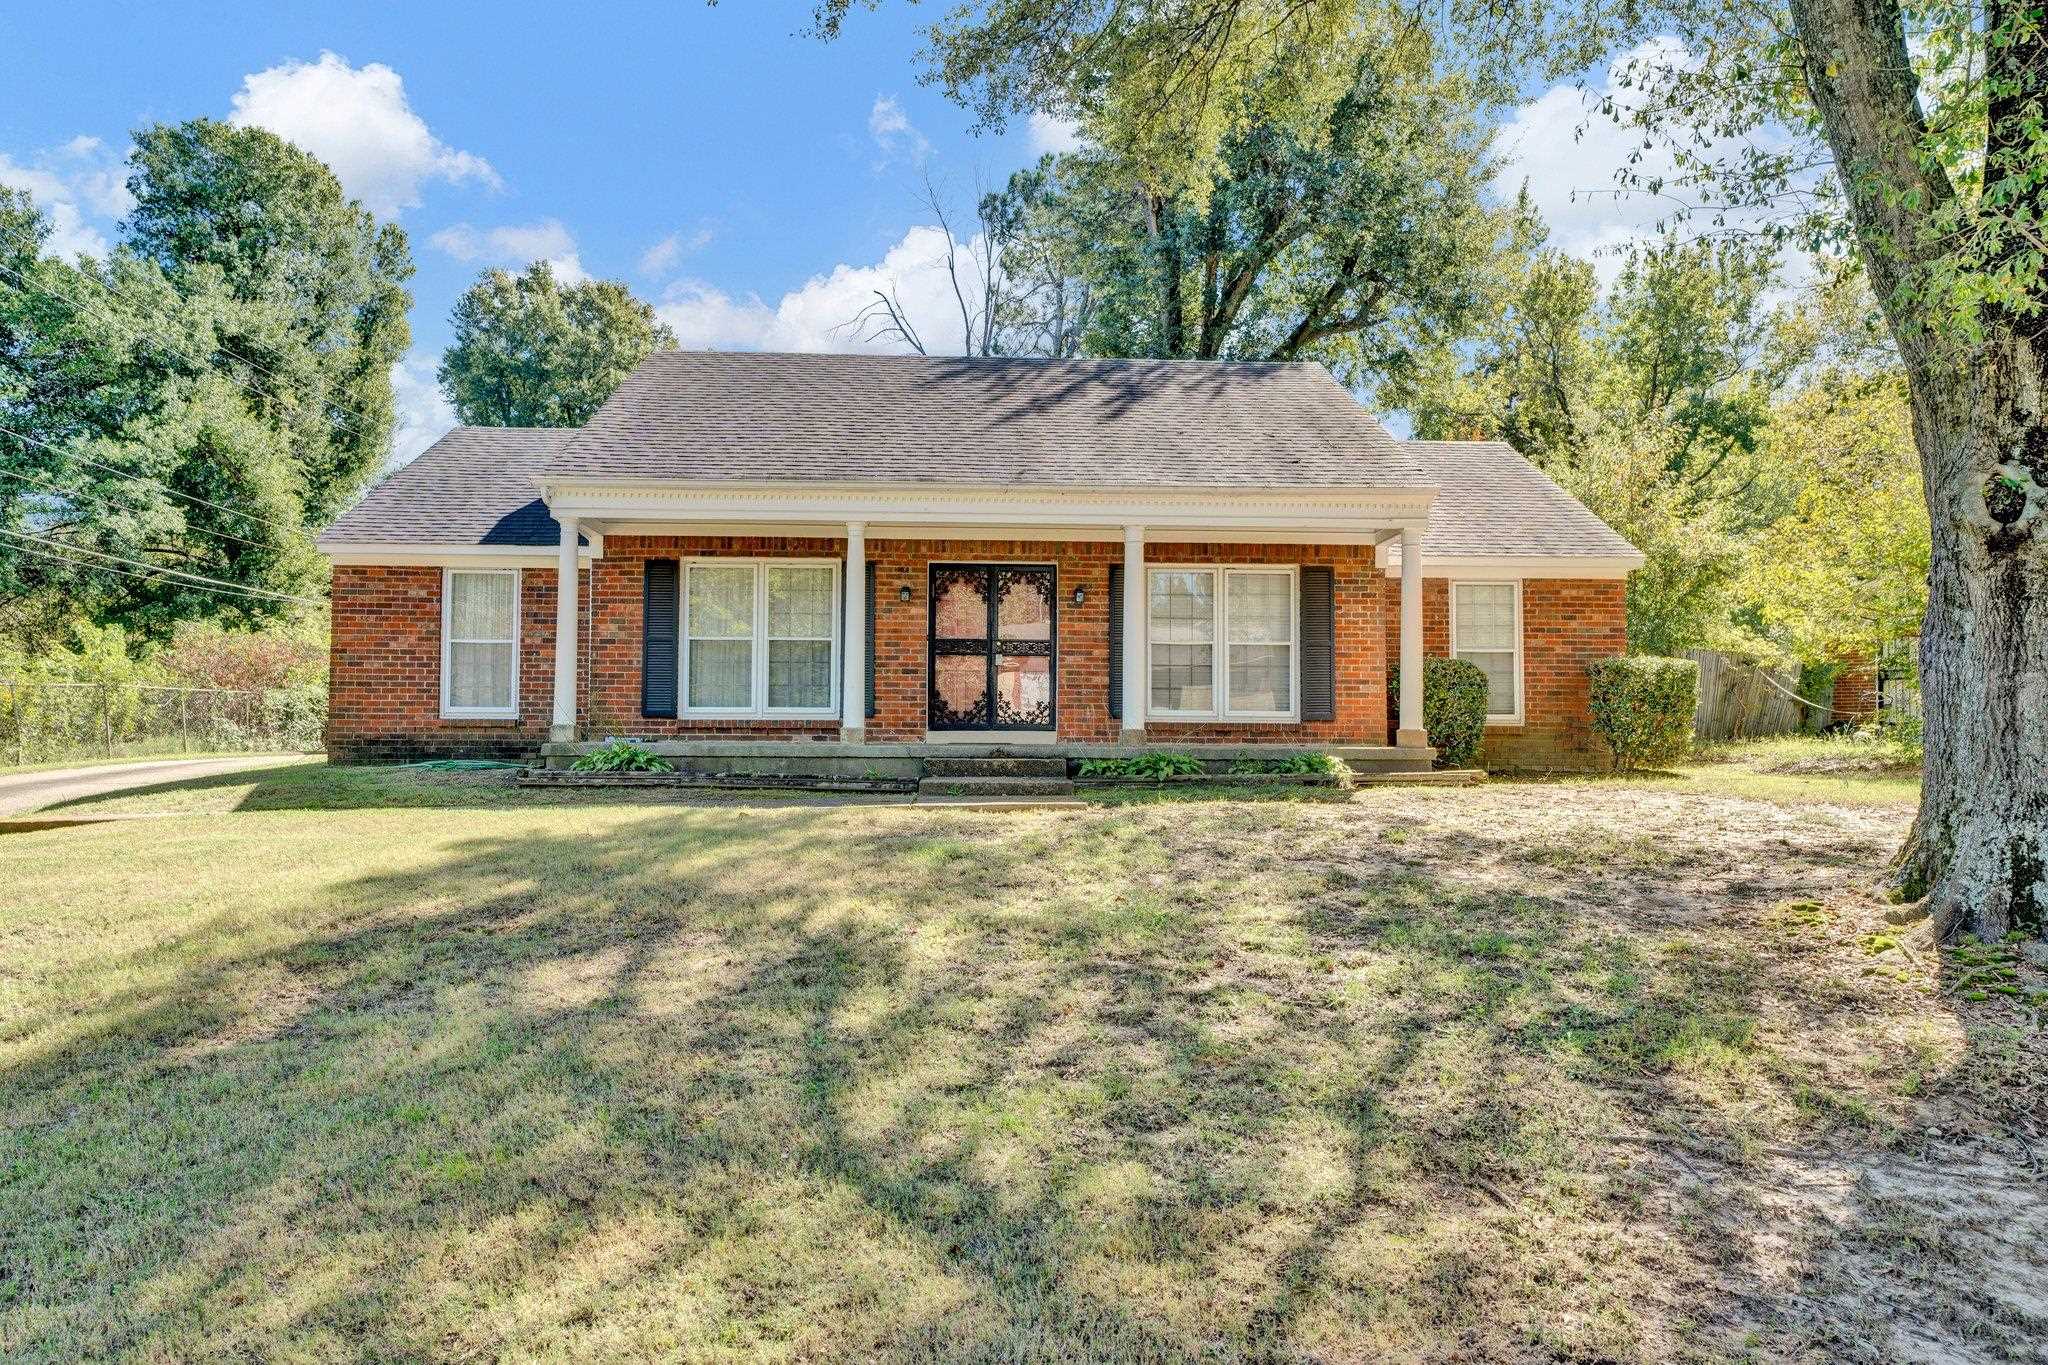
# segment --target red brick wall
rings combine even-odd
[[[520,571],[519,719],[443,719],[439,713],[443,569],[438,567],[335,565],[331,603],[330,693],[326,740],[330,755],[343,762],[399,762],[437,755],[516,757],[529,755],[546,736],[551,716],[557,575],[551,568]]]
[[[439,714],[441,568],[336,566],[329,751],[345,761],[379,761],[441,753],[530,753],[546,736],[552,703],[555,573],[548,568],[521,571],[521,718],[517,721],[443,720]],[[918,740],[924,736],[928,565],[933,562],[1011,561],[1055,564],[1058,574],[1057,733],[1072,741],[1114,741],[1121,725],[1108,712],[1108,570],[1122,555],[1122,542],[868,540],[867,552],[877,568],[877,712],[865,730],[876,741]],[[653,719],[640,716],[643,563],[648,557],[739,556],[843,557],[840,538],[613,536],[585,578],[580,720],[586,734],[624,733],[640,736],[837,737],[837,721]],[[1153,721],[1147,733],[1163,741],[1248,740],[1384,743],[1387,738],[1386,658],[1395,586],[1375,568],[1370,547],[1210,544],[1149,546],[1155,562],[1325,564],[1333,568],[1336,626],[1336,716],[1332,722],[1264,724]],[[1086,591],[1082,606],[1070,600],[1077,585]]]
[[[1854,725],[1875,715],[1879,709],[1877,668],[1869,658],[1860,656],[1845,660],[1834,679],[1831,702],[1833,714],[1826,718],[1831,725]]]
[[[1487,766],[1536,768],[1605,766],[1605,754],[1590,729],[1588,663],[1626,652],[1625,580],[1528,579],[1522,583],[1523,725],[1487,727],[1481,759]],[[1425,654],[1445,658],[1450,654],[1448,579],[1425,578],[1423,598]],[[1387,579],[1387,657],[1398,658],[1399,607],[1397,579]]]

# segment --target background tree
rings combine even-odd
[[[1223,135],[1209,179],[1188,189],[1161,189],[1117,154],[1096,148],[1050,159],[1013,177],[990,216],[999,225],[1002,259],[1031,263],[1016,274],[1029,284],[1009,310],[1043,332],[1044,300],[1061,304],[1054,330],[1087,355],[1275,360],[1320,359],[1354,382],[1390,382],[1417,353],[1463,332],[1498,257],[1522,238],[1524,214],[1485,202],[1494,171],[1485,134],[1462,87],[1407,68],[1398,52],[1380,50],[1353,63],[1350,82],[1310,121],[1244,122]],[[1063,310],[1068,300],[1086,300],[1086,326],[1073,328]]]
[[[582,426],[651,351],[675,348],[675,333],[620,282],[593,280],[562,286],[547,263],[538,261],[519,274],[486,270],[457,303],[453,313],[455,339],[444,353],[438,371],[439,382],[461,421],[472,425],[557,427]]]

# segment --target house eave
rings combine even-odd
[[[560,560],[557,550],[547,547],[470,545],[438,543],[374,542],[320,542],[316,549],[334,565],[365,565],[483,568],[555,568]],[[578,547],[579,562],[586,566],[603,556],[602,537],[592,537],[593,544]]]
[[[858,522],[875,538],[1002,534],[1056,539],[1075,534],[1117,538],[1125,526],[1144,526],[1149,539],[1242,533],[1310,540],[1327,535],[1376,543],[1382,533],[1424,526],[1438,491],[1432,487],[1370,488],[1287,487],[1089,488],[939,484],[704,482],[544,477],[535,480],[550,510],[613,533],[742,526],[784,534],[835,534]]]
[[[1647,560],[1639,552],[1611,555],[1544,554],[1540,555],[1432,555],[1425,550],[1422,561],[1424,577],[1462,579],[1618,579],[1642,567]],[[1398,578],[1400,571],[1398,545],[1383,545],[1379,558],[1383,572],[1390,578]]]

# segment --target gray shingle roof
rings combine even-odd
[[[372,544],[418,544],[517,547],[558,544],[559,529],[539,495],[535,481],[570,429],[457,427],[408,464],[390,474],[320,536],[323,543]]]
[[[666,351],[645,360],[583,429],[566,443],[552,470],[565,476],[800,482],[950,483],[1074,487],[1415,487],[1419,480],[1399,445],[1320,365],[1122,360],[1048,360]]]
[[[730,368],[736,388],[711,403],[695,402],[674,423],[661,422],[653,392],[609,405],[586,430],[459,427],[377,486],[320,538],[324,544],[554,547],[559,530],[535,490],[537,475],[594,472],[651,477],[762,479],[768,467],[812,469],[809,478],[968,482],[1070,482],[1082,485],[1202,486],[1212,468],[1223,475],[1205,486],[1311,485],[1346,471],[1353,487],[1361,464],[1374,472],[1399,471],[1396,485],[1440,487],[1424,542],[1428,556],[1629,556],[1629,544],[1504,442],[1396,442],[1317,366],[1211,366],[1167,362],[1016,362],[970,361],[965,367],[913,357],[900,366],[765,366],[786,376],[798,369],[819,380],[809,404],[794,392],[778,393],[750,413],[737,394],[760,386],[744,364]],[[957,380],[959,395],[928,400],[958,414],[960,433],[928,428],[854,432],[843,386],[861,373],[894,375],[895,391],[877,389],[862,410],[879,423],[908,387],[941,391]],[[1169,411],[1183,394],[1203,390],[1224,434],[1209,456],[1172,443],[1190,436]],[[871,357],[725,357],[667,352],[660,391],[675,382],[668,366],[710,360],[871,361]],[[659,427],[644,446],[632,445],[627,432]],[[1279,453],[1261,458],[1251,446],[1268,440]],[[858,435],[852,450],[837,451],[831,441]],[[1079,432],[1070,450],[1056,436],[1063,431]],[[778,452],[774,466],[752,445]],[[1027,439],[1013,448],[1008,434],[1022,430]],[[593,435],[611,413],[610,435]],[[1339,455],[1338,435],[1353,453]],[[1297,419],[1309,434],[1288,430]]]
[[[1440,491],[1424,535],[1425,559],[1443,556],[1559,556],[1612,557],[1636,555],[1632,545],[1504,441],[1408,441],[1403,446]]]

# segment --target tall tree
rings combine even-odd
[[[1509,90],[1514,72],[1580,70],[1610,52],[1629,51],[1628,95],[1611,109],[1678,160],[1674,176],[1631,165],[1624,181],[1654,192],[1677,189],[1754,213],[1797,215],[1815,236],[1840,231],[1870,277],[1905,367],[1931,528],[1930,601],[1921,637],[1926,746],[1922,805],[1897,867],[1901,891],[1920,896],[1943,931],[2041,934],[2048,925],[2048,610],[2048,320],[2048,34],[2038,2],[1940,0],[1908,8],[1897,0],[1658,0],[1618,7],[1581,0],[1459,0],[1410,8],[1400,0],[1297,6],[1286,0],[1145,0],[1141,4],[1074,6],[1051,0],[996,0],[951,11],[932,30],[933,74],[992,117],[1026,108],[1069,113],[1135,98],[1167,130],[1151,138],[1166,174],[1185,163],[1171,135],[1176,124],[1199,160],[1216,142],[1206,133],[1263,61],[1244,61],[1260,44],[1301,42],[1307,72],[1318,68],[1305,26],[1400,23],[1439,28],[1447,56]],[[820,25],[829,30],[852,0],[823,0]]]
[[[1003,260],[1042,263],[1022,273],[1037,299],[1087,299],[1088,317],[1077,346],[1090,354],[1212,359],[1323,360],[1349,380],[1388,382],[1416,354],[1464,329],[1498,256],[1521,239],[1527,224],[1520,208],[1494,209],[1485,202],[1494,168],[1464,89],[1406,68],[1396,53],[1382,51],[1354,62],[1351,81],[1310,123],[1245,121],[1223,136],[1209,180],[1188,189],[1161,189],[1120,156],[1099,149],[1067,154],[1015,175],[990,217],[999,227]],[[1043,309],[1020,304],[1011,310],[1037,323]],[[1068,274],[1048,288],[1048,269]]]
[[[583,425],[648,353],[676,346],[675,333],[620,282],[593,280],[561,286],[548,262],[536,262],[517,276],[501,270],[486,271],[458,301],[453,312],[455,339],[444,353],[437,376],[461,421],[475,425],[560,427]]]
[[[0,621],[31,647],[51,642],[78,612],[144,639],[167,637],[180,620],[209,616],[247,625],[299,610],[323,582],[310,534],[359,491],[388,451],[391,364],[406,345],[409,261],[403,236],[350,204],[326,168],[268,134],[204,122],[140,132],[129,185],[138,203],[123,240],[104,260],[67,263],[45,255],[46,223],[24,195],[0,199],[0,428]]]
[[[128,187],[136,202],[126,225],[125,251],[156,266],[181,297],[215,296],[211,366],[261,394],[262,415],[287,435],[303,479],[307,521],[322,526],[358,494],[387,458],[394,413],[390,371],[410,342],[408,281],[414,271],[403,230],[375,220],[318,160],[265,130],[200,119],[145,129],[136,136]]]

